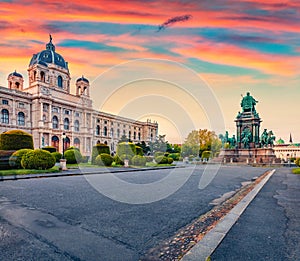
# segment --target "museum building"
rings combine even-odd
[[[81,151],[83,155],[90,155],[92,146],[98,143],[105,143],[109,145],[113,153],[116,149],[116,144],[123,135],[135,142],[145,141],[147,143],[156,139],[158,132],[158,124],[149,120],[144,122],[114,115],[93,109],[93,102],[90,97],[90,87],[89,80],[83,76],[76,80],[76,94],[70,93],[70,82],[71,78],[67,63],[62,56],[55,51],[55,47],[50,36],[50,40],[45,50],[33,55],[29,64],[28,73],[29,83],[28,88],[24,86],[23,76],[15,71],[8,75],[8,87],[0,87],[0,110],[1,114],[0,125],[0,132],[3,132],[14,129],[20,129],[32,134],[35,148],[40,148],[49,145],[56,147],[58,151],[62,151],[62,140],[65,140],[65,148],[72,146],[78,147]]]

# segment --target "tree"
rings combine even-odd
[[[154,153],[159,151],[160,152],[165,152],[167,151],[168,143],[169,142],[165,141],[165,136],[167,135],[159,135],[155,141],[154,142],[150,142],[149,145],[151,153],[154,154]]]
[[[206,129],[201,129],[199,130],[194,130],[190,133],[189,134],[185,141],[185,142],[182,146],[182,156],[187,156],[191,155],[198,156],[202,157],[201,156],[204,151],[211,151],[212,155],[213,156],[214,156],[219,152],[222,145],[221,141],[220,140],[217,136],[214,131],[210,131]]]
[[[192,132],[188,134],[188,136],[185,141],[181,148],[182,156],[185,157],[192,155],[197,156],[199,155],[200,144],[199,139],[199,133],[197,130],[193,130]]]

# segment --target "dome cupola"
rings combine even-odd
[[[52,37],[50,34],[50,39],[49,43],[46,44],[46,49],[36,54],[34,54],[30,62],[29,66],[32,66],[36,64],[40,64],[46,66],[47,66],[50,64],[54,64],[63,68],[68,69],[68,64],[61,55],[55,52],[55,46],[52,42]]]

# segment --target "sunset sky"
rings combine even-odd
[[[15,70],[24,76],[26,86],[28,85],[27,70],[32,55],[43,50],[51,34],[58,53],[62,55],[69,64],[73,87],[77,78],[83,75],[90,80],[93,97],[101,96],[102,89],[119,88],[114,97],[109,91],[103,91],[109,98],[99,109],[138,119],[151,118],[160,122],[160,134],[166,134],[169,141],[180,143],[189,131],[176,123],[176,119],[191,117],[195,128],[209,128],[212,115],[208,115],[202,103],[194,104],[176,86],[179,74],[188,84],[185,94],[196,92],[197,84],[191,83],[188,74],[182,74],[171,66],[158,62],[151,77],[161,79],[160,72],[167,72],[170,82],[155,80],[143,81],[136,77],[133,84],[127,81],[110,81],[111,85],[118,82],[119,86],[99,85],[108,82],[100,78],[108,71],[115,72],[113,77],[124,78],[117,66],[126,63],[135,68],[140,68],[140,64],[129,63],[137,59],[150,59],[173,62],[195,72],[199,77],[199,85],[206,84],[212,91],[223,115],[225,127],[231,135],[236,133],[234,120],[240,108],[241,95],[249,91],[259,102],[256,107],[262,120],[262,128],[272,129],[277,139],[283,138],[287,143],[291,132],[294,142],[300,142],[300,0],[279,1],[275,0],[217,0],[167,1],[155,0],[103,1],[99,0],[71,1],[23,1],[5,0],[0,2],[0,86],[7,86],[7,75]],[[140,114],[135,116],[128,111],[124,100],[137,110],[147,104]],[[174,73],[174,82],[172,78],[169,69]],[[149,63],[144,69],[149,70]]]

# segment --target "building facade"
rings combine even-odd
[[[50,36],[50,40],[45,50],[33,55],[28,68],[29,85],[25,87],[24,83],[23,76],[15,71],[8,76],[8,87],[0,87],[0,110],[1,114],[0,123],[0,132],[3,132],[14,129],[20,129],[32,134],[35,148],[40,148],[48,145],[56,147],[58,151],[62,152],[62,141],[65,134],[65,148],[72,146],[78,147],[84,155],[90,155],[92,146],[98,143],[105,143],[109,145],[113,153],[116,149],[116,145],[121,137],[125,136],[135,142],[145,141],[147,143],[156,139],[158,132],[158,124],[149,120],[145,122],[138,121],[127,118],[114,115],[93,109],[93,103],[90,97],[89,82],[84,76],[76,80],[76,94],[70,93],[70,81],[71,79],[68,64],[61,55],[55,51],[55,47]]]

